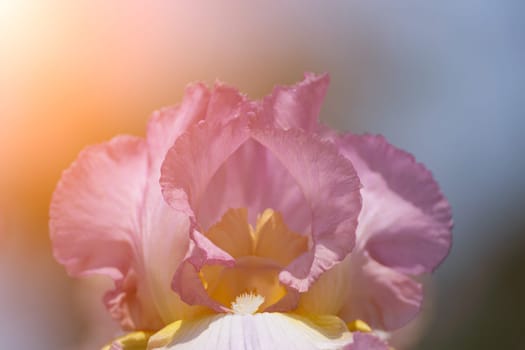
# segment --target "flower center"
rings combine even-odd
[[[258,310],[265,300],[263,296],[257,294],[251,293],[243,293],[236,297],[235,301],[231,303],[231,307],[232,311],[236,314],[244,315],[249,314],[255,314]]]
[[[286,287],[279,282],[279,273],[291,262],[308,249],[308,238],[292,231],[287,228],[280,213],[267,208],[258,218],[254,229],[248,222],[247,208],[228,210],[217,224],[213,225],[206,233],[208,239],[235,259],[235,265],[231,267],[212,265],[204,266],[200,272],[201,278],[209,296],[223,305],[230,307],[234,313],[248,314],[262,311],[275,304],[287,294]]]

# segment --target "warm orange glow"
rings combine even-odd
[[[86,145],[102,142],[120,133],[142,134],[144,122],[153,110],[179,101],[186,84],[190,81],[223,79],[249,92],[265,92],[278,80],[271,77],[279,74],[279,70],[258,73],[253,70],[253,60],[265,62],[264,52],[246,51],[244,58],[238,56],[238,41],[232,39],[228,29],[216,26],[223,21],[221,15],[213,11],[214,5],[206,11],[191,5],[176,6],[168,2],[151,4],[124,1],[108,2],[18,1],[2,0],[0,26],[0,116],[2,124],[0,135],[3,146],[0,150],[0,161],[3,167],[0,177],[1,207],[23,206],[23,211],[44,223],[47,218],[47,208],[52,190],[60,174]],[[44,229],[40,237],[45,240],[47,233]],[[298,67],[297,76],[303,71]],[[217,10],[228,11],[217,6]]]

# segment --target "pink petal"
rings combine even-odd
[[[251,136],[257,143],[251,140],[246,118],[233,118],[226,125],[204,122],[193,128],[179,139],[168,153],[162,168],[161,183],[165,199],[172,207],[193,217],[202,228],[206,228],[216,220],[230,207],[247,207],[262,210],[267,206],[277,210],[282,209],[286,221],[291,220],[303,211],[306,218],[299,216],[311,231],[314,245],[310,251],[292,262],[281,275],[281,282],[303,293],[319,275],[344,258],[354,245],[354,232],[360,207],[359,182],[351,164],[338,154],[337,148],[299,130],[289,131],[261,128],[252,123]],[[295,90],[307,95],[310,87],[323,80],[311,77]],[[259,164],[269,156],[278,159],[278,163],[273,160],[271,169],[260,171]],[[288,192],[293,194],[284,208],[271,199],[286,197]],[[255,174],[261,174],[261,178],[253,182]],[[214,210],[213,215],[207,210],[206,204]],[[292,212],[290,208],[302,208],[308,208]],[[289,109],[299,108],[300,101]],[[251,215],[258,215],[257,210],[253,210]],[[224,165],[231,160],[232,166]],[[272,193],[275,189],[282,195]],[[304,109],[295,112],[304,114]],[[313,111],[316,118],[319,111]]]
[[[96,273],[110,276],[116,283],[116,289],[110,294],[115,297],[120,296],[113,304],[113,313],[128,329],[136,326],[142,321],[157,323],[156,315],[151,309],[147,298],[139,301],[142,292],[137,290],[135,275],[138,268],[135,249],[140,245],[136,232],[140,229],[140,211],[147,179],[147,151],[145,142],[141,139],[122,135],[113,139],[107,143],[89,147],[83,151],[69,169],[65,171],[53,195],[50,210],[50,231],[55,258],[65,266],[71,276],[82,276]],[[143,308],[136,307],[143,302]]]
[[[450,207],[429,171],[422,165],[416,162],[413,156],[392,146],[381,136],[364,136],[346,135],[340,142],[341,152],[352,161],[363,184],[363,209],[359,219],[358,236],[361,243],[366,245],[366,249],[371,257],[384,265],[405,273],[416,274],[432,271],[447,256],[451,242],[451,228],[452,224]]]
[[[167,107],[153,113],[148,123],[147,130],[147,139],[151,164],[151,169],[157,169],[160,178],[160,166],[168,150],[179,136],[187,130],[194,123],[205,118],[210,98],[210,93],[207,87],[202,84],[194,84],[187,87],[182,101],[180,105],[173,107]]]
[[[234,128],[245,128],[257,109],[255,104],[249,101],[235,89],[217,83],[210,98],[206,115],[206,122],[199,127],[195,127],[183,137],[186,142],[178,142],[176,148],[168,158],[175,158],[179,155],[191,153],[197,158],[201,156],[216,159],[219,152],[233,141],[221,126],[238,133],[243,145],[237,145],[224,155],[217,168],[213,168],[207,175],[207,183],[201,188],[199,197],[203,200],[197,200],[197,196],[192,196],[191,209],[201,228],[206,229],[218,221],[229,208],[247,207],[251,223],[255,222],[256,215],[271,207],[286,214],[287,210],[294,213],[289,218],[287,224],[297,231],[305,230],[309,226],[308,209],[304,203],[304,196],[284,167],[264,147],[252,140],[243,141],[242,130],[238,131]],[[183,177],[188,177],[179,170],[175,171],[173,166],[169,166],[178,182]],[[179,169],[181,163],[188,161],[188,157],[177,160]],[[254,191],[253,188],[264,188],[264,191]],[[193,167],[199,173],[205,169]],[[174,189],[183,185],[179,182]],[[231,121],[241,116],[241,120]],[[273,186],[268,186],[270,178]],[[208,163],[204,159],[203,164]],[[217,154],[212,154],[211,150]]]
[[[179,265],[183,260],[189,245],[189,229],[190,225],[189,218],[185,215],[176,211],[164,202],[158,183],[154,183],[155,186],[148,187],[142,214],[141,240],[142,262],[140,271],[141,283],[147,284],[150,295],[147,297],[153,302],[156,309],[164,323],[171,322],[181,317],[186,307],[173,292],[171,288],[171,281]]]
[[[195,126],[185,134],[181,136],[167,154],[162,168],[160,181],[164,198],[172,207],[195,218],[195,212],[202,200],[206,200],[203,196],[210,181],[220,167],[249,137],[249,132],[246,119],[236,119],[224,126],[202,122]]]
[[[160,176],[160,166],[167,152],[173,145],[176,139],[190,128],[190,126],[202,120],[206,120],[210,123],[220,123],[224,124],[230,120],[238,116],[241,111],[247,111],[247,107],[244,106],[246,98],[241,94],[236,89],[217,82],[211,92],[203,83],[197,83],[187,86],[183,99],[180,105],[173,107],[167,107],[155,112],[150,119],[148,126],[147,139],[150,152],[150,159],[154,161],[151,168],[158,168]]]
[[[387,344],[379,338],[373,334],[369,333],[355,332],[357,333],[353,333],[353,343],[348,345],[343,348],[343,350],[388,350],[389,348],[388,344]]]
[[[227,85],[217,82],[214,87],[209,103],[206,118],[209,123],[216,123],[225,124],[239,116],[241,112],[246,112],[247,98],[236,89]]]
[[[360,183],[351,164],[338,153],[336,148],[332,144],[322,142],[316,137],[296,129],[286,131],[275,129],[254,129],[251,136],[268,149],[284,165],[301,189],[311,210],[311,226],[313,242],[312,249],[295,260],[281,274],[281,282],[301,292],[306,291],[319,275],[344,259],[354,246],[354,234],[357,223],[357,217],[361,208],[361,200],[359,192]]]
[[[207,306],[218,312],[226,312],[228,309],[209,297],[204,287],[201,279],[199,273],[204,265],[220,265],[232,267],[235,263],[235,259],[227,253],[216,246],[197,230],[192,231],[192,238],[186,259],[182,262],[177,270],[173,279],[172,286],[173,290],[176,291],[184,302],[190,305],[200,305]]]
[[[287,87],[278,86],[274,89],[273,93],[263,100],[263,109],[262,114],[264,118],[275,123],[275,125],[283,129],[298,128],[308,131],[315,131],[317,127],[319,113],[329,84],[329,76],[325,74],[317,76],[311,73],[306,73],[304,80],[295,85]]]
[[[137,241],[134,234],[140,225],[138,209],[142,201],[144,188],[146,183],[147,159],[147,150],[143,140],[135,137],[119,136],[107,143],[89,147],[82,151],[77,160],[64,172],[52,198],[50,213],[50,228],[55,257],[60,262],[65,265],[70,274],[76,276],[94,273],[106,274],[115,279],[123,278],[128,271]],[[100,253],[93,257],[93,251],[99,251]]]
[[[390,268],[383,266],[366,256],[353,254],[342,263],[347,265],[351,271],[349,281],[350,291],[345,304],[339,314],[347,322],[359,319],[364,321],[374,329],[394,330],[401,327],[414,318],[420,310],[422,298],[422,289],[421,285],[405,275]]]
[[[229,208],[247,208],[249,221],[253,225],[256,221],[257,216],[263,213],[266,209],[270,208],[283,214],[286,223],[293,231],[302,233],[309,232],[311,223],[311,214],[303,193],[292,176],[279,160],[263,146],[250,138],[245,143],[223,163],[208,185],[198,209],[198,221],[203,228],[207,228],[218,221]]]
[[[196,121],[205,117],[211,93],[203,85],[197,84],[187,89],[181,106],[161,110],[153,115],[148,125],[148,136],[146,141],[135,138],[117,138],[109,143],[88,149],[64,175],[54,197],[51,210],[51,232],[58,260],[67,265],[70,273],[75,275],[97,273],[109,275],[115,280],[116,288],[107,295],[105,300],[112,314],[127,328],[154,328],[166,322],[179,318],[186,308],[171,289],[171,282],[178,265],[183,259],[189,244],[189,218],[166,204],[162,196],[158,180],[160,176],[160,164],[165,154],[177,137]],[[95,269],[85,264],[97,264]]]
[[[195,216],[201,200],[209,200],[203,196],[210,181],[219,168],[233,152],[248,139],[249,133],[246,120],[236,119],[224,126],[218,123],[202,122],[192,128],[178,140],[168,153],[162,167],[161,184],[163,193],[167,202],[174,208],[192,217],[195,225],[198,221]],[[234,259],[193,228],[189,231],[193,238],[185,260],[179,267],[173,279],[173,288],[180,296],[183,301],[191,305],[205,305],[217,311],[226,310],[207,295],[199,276],[200,269],[206,264],[218,264],[229,265],[233,263]]]
[[[337,148],[331,144],[320,141],[317,137],[298,130],[259,129],[254,127],[251,131],[251,137],[267,149],[284,167],[300,189],[310,210],[310,219],[313,242],[312,249],[292,262],[280,276],[281,282],[301,292],[306,291],[312,282],[322,273],[344,258],[351,250],[354,244],[354,233],[361,204],[359,190],[360,184],[352,165],[338,153]],[[217,171],[250,136],[245,122],[241,119],[236,119],[224,126],[220,127],[203,123],[180,138],[168,153],[162,168],[161,184],[166,201],[175,208],[193,216],[201,202],[214,200],[206,191]],[[267,171],[260,187],[243,186],[243,182],[251,183],[251,177],[238,177],[239,184],[227,183],[233,191],[237,188],[242,188],[248,192],[241,198],[251,198],[249,192],[262,193],[274,187],[274,175],[281,176],[281,172],[274,173]],[[257,172],[258,153],[252,153],[253,157],[245,164]],[[231,203],[227,202],[223,205],[244,207],[243,203]],[[200,224],[201,218],[197,215],[196,222]],[[289,188],[283,188],[281,192],[286,193]]]
[[[173,277],[187,250],[189,242],[189,222],[186,215],[175,210],[166,204],[161,194],[159,183],[161,163],[169,149],[181,134],[192,128],[192,124],[206,119],[207,123],[225,121],[233,115],[240,109],[240,105],[244,98],[235,89],[219,84],[210,92],[207,87],[202,84],[194,84],[187,88],[181,105],[177,107],[164,109],[154,114],[148,125],[148,133],[147,138],[150,151],[150,181],[144,207],[145,226],[142,245],[146,262],[145,273],[153,285],[152,292],[152,297],[165,323],[173,321],[181,314],[180,302],[173,299],[178,297],[171,288]],[[188,263],[184,262],[183,271]]]
[[[161,164],[168,150],[179,136],[194,124],[206,117],[211,94],[207,87],[202,84],[194,84],[187,87],[182,101],[179,106],[161,109],[153,114],[148,123],[147,137],[149,160],[148,184],[145,190],[144,202],[142,208],[141,247],[144,258],[143,274],[146,281],[150,286],[151,297],[164,323],[171,322],[179,318],[184,311],[185,307],[171,288],[171,283],[176,270],[184,258],[189,245],[189,218],[182,213],[176,211],[165,202],[162,196],[159,183]]]
[[[237,117],[241,110],[245,110],[243,103],[245,98],[236,89],[217,83],[212,91],[202,84],[195,84],[187,87],[182,103],[177,107],[164,109],[154,114],[149,123],[147,138],[150,153],[150,165],[149,180],[145,202],[143,209],[144,214],[142,247],[145,260],[144,273],[151,286],[152,298],[165,323],[178,319],[182,313],[186,314],[192,312],[183,305],[171,288],[173,277],[183,259],[188,248],[190,227],[187,215],[168,206],[162,197],[159,184],[161,162],[178,137],[193,128],[198,129],[194,124],[205,119],[207,123],[225,123],[229,120]],[[185,261],[182,265],[186,266],[189,262]]]

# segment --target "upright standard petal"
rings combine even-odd
[[[262,108],[262,117],[272,122],[278,127],[284,129],[298,128],[308,131],[316,131],[318,127],[318,119],[322,103],[326,94],[330,80],[328,74],[318,75],[310,73],[306,73],[303,81],[293,86],[277,86],[271,95],[267,96],[263,101]]]
[[[283,284],[300,292],[306,291],[319,275],[343,259],[352,249],[357,218],[361,205],[359,190],[360,184],[350,162],[339,154],[336,147],[300,130],[284,130],[269,128],[250,127],[239,118],[223,126],[203,123],[179,139],[168,153],[162,168],[161,184],[165,198],[173,207],[194,217],[196,228],[202,228],[199,209],[201,202],[213,200],[207,191],[214,176],[221,166],[246,142],[258,142],[269,153],[277,159],[300,190],[309,212],[309,227],[312,232],[301,232],[312,237],[312,249],[292,261],[280,275],[280,279]],[[193,264],[194,270],[187,265],[178,272],[173,285],[187,303],[192,303],[205,298],[204,290],[199,286],[199,293],[193,293],[180,277],[183,272],[188,280],[198,281],[198,274],[203,264]],[[238,198],[252,198],[258,194],[264,194],[266,189],[281,183],[279,178],[274,178],[272,173],[268,173],[263,186],[241,187],[248,193]],[[199,261],[200,252],[208,250],[210,254],[221,249],[207,244],[202,246],[194,240],[194,248],[187,258],[187,262]],[[252,172],[257,173],[257,159],[252,159],[248,166],[252,165]],[[223,263],[232,263],[229,258],[219,259]],[[244,204],[227,202],[226,205],[236,206]],[[283,188],[281,192],[286,194],[289,188]],[[249,181],[241,177],[239,181]],[[190,257],[199,253],[194,259]]]
[[[249,137],[248,121],[244,119],[236,119],[224,126],[218,124],[202,122],[196,125],[185,134],[181,136],[167,154],[162,167],[160,182],[165,199],[172,207],[192,217],[198,217],[197,210],[201,201],[207,199],[203,197],[209,183],[219,168]]]
[[[252,131],[253,138],[264,146],[277,157],[290,173],[302,190],[311,211],[311,234],[313,247],[309,251],[292,262],[280,276],[282,282],[300,292],[305,292],[316,279],[325,271],[344,259],[347,254],[352,250],[355,242],[355,231],[357,224],[357,217],[361,208],[360,183],[351,163],[341,156],[332,144],[321,141],[316,137],[300,130],[282,130],[270,128]]]
[[[250,107],[245,96],[236,89],[220,82],[217,81],[212,91],[207,111],[206,118],[207,122],[212,123],[226,124],[232,120],[239,117],[241,113],[245,113],[249,112]]]
[[[167,107],[154,112],[148,123],[147,130],[147,139],[150,159],[152,163],[151,168],[157,169],[160,176],[160,166],[168,149],[172,146],[176,139],[183,133],[193,124],[205,118],[210,98],[210,93],[208,88],[204,84],[197,83],[187,87],[181,104],[173,107]]]
[[[235,89],[219,83],[210,91],[204,84],[196,83],[186,88],[185,94],[182,102],[179,106],[166,108],[154,113],[148,124],[147,140],[149,148],[149,161],[150,165],[148,189],[143,208],[144,212],[142,243],[145,266],[145,275],[149,281],[152,297],[161,316],[162,320],[166,323],[172,322],[182,315],[191,315],[196,311],[181,303],[179,296],[171,289],[172,279],[190,244],[189,240],[190,224],[187,214],[173,209],[163,200],[159,184],[161,164],[166,154],[180,136],[193,128],[198,129],[194,125],[200,122],[210,124],[223,124],[237,116],[241,109],[244,97]]]

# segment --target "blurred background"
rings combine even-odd
[[[384,134],[392,143],[411,152],[432,171],[452,204],[455,222],[453,250],[438,271],[428,291],[433,297],[427,306],[422,335],[406,349],[523,349],[525,318],[525,136],[525,39],[525,2],[520,0],[366,1],[250,1],[199,2],[195,1],[49,1],[0,0],[0,348],[7,349],[92,350],[113,335],[100,302],[100,285],[107,281],[72,281],[52,258],[47,226],[49,199],[60,174],[86,145],[102,142],[120,133],[144,135],[147,118],[154,109],[180,101],[186,83],[201,79],[211,84],[217,79],[230,83],[258,99],[276,84],[291,84],[301,79],[304,71],[330,72],[332,80],[321,118],[336,129]]]

